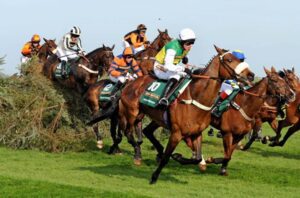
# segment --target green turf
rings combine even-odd
[[[182,197],[263,197],[300,197],[300,179],[299,152],[300,136],[297,134],[287,142],[286,147],[272,148],[257,142],[253,145],[252,149],[246,152],[235,151],[228,168],[229,176],[225,177],[218,175],[219,165],[209,165],[206,173],[199,173],[197,166],[182,166],[171,160],[162,173],[156,185],[148,185],[151,174],[156,167],[154,151],[150,149],[150,144],[146,139],[142,146],[143,152],[143,165],[139,167],[134,166],[132,162],[132,150],[125,139],[120,147],[124,150],[124,155],[111,156],[106,154],[108,146],[102,151],[93,150],[79,153],[72,152],[60,153],[49,153],[31,150],[13,150],[5,148],[0,148],[0,197],[7,197]],[[205,134],[203,147],[204,157],[213,156],[218,157],[222,156],[222,145],[221,140],[214,137],[209,137]],[[188,158],[191,153],[182,142],[176,151],[184,153]],[[109,139],[104,142],[109,145]]]

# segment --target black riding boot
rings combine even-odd
[[[122,86],[124,84],[122,82],[118,81],[116,84],[114,89],[111,94],[111,100],[113,104],[114,102],[114,101],[119,99],[117,95],[117,93]]]
[[[173,86],[174,85],[177,83],[177,80],[173,78],[171,78],[167,83],[165,88],[163,94],[162,98],[159,100],[159,104],[162,106],[163,106],[167,107],[169,104],[167,96],[168,96],[169,92]]]
[[[61,61],[61,76],[62,78],[66,78],[67,75],[66,70],[66,66],[67,62],[65,61]]]

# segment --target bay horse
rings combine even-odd
[[[281,78],[273,67],[272,67],[271,71],[265,69],[267,76],[262,79],[249,89],[238,93],[228,110],[223,113],[221,118],[212,117],[212,126],[220,130],[223,138],[224,156],[223,158],[215,158],[211,157],[206,160],[206,163],[222,164],[220,174],[223,175],[228,175],[227,170],[228,163],[231,159],[232,154],[236,147],[238,143],[245,135],[251,131],[255,123],[254,117],[260,109],[268,96],[279,96],[290,102],[294,100],[295,94],[290,88],[284,79]]]
[[[76,88],[79,93],[83,94],[87,90],[89,86],[97,82],[98,76],[103,76],[103,71],[107,72],[112,62],[114,57],[113,53],[114,45],[111,48],[104,45],[100,48],[96,49],[84,56],[80,56],[80,58],[74,62],[72,62],[70,66],[71,70],[70,74],[68,79],[64,80],[60,80],[58,81],[70,88]],[[59,62],[57,55],[52,55],[44,65],[44,74],[50,79],[55,79],[54,73]]]
[[[277,118],[278,114],[277,108],[279,101],[280,103],[280,98],[268,97],[266,101],[255,118],[255,124],[253,128],[252,134],[249,140],[243,148],[244,151],[249,149],[252,144],[258,136],[258,132],[260,131],[262,127],[262,123],[267,122],[268,122],[271,127],[275,133],[276,133],[278,126],[278,122]],[[292,90],[296,92],[297,94],[297,88],[299,92],[300,87],[299,83],[300,85],[299,79],[295,73],[294,72],[294,68],[291,69],[293,70],[285,70],[284,68],[284,75],[283,77]],[[295,112],[293,113],[286,114],[286,116],[285,120],[293,120],[292,116],[293,117],[297,111],[297,109],[296,111],[297,105],[293,104],[288,104],[285,106],[286,112]],[[273,141],[275,142],[276,136],[272,137],[266,136],[262,139],[262,143],[266,144],[268,140]],[[269,145],[272,146],[273,142]],[[294,103],[298,103],[295,100]],[[293,108],[291,110],[287,110],[291,108]],[[279,133],[277,136],[281,136]]]
[[[154,76],[146,75],[141,77],[132,82],[131,86],[126,86],[123,90],[119,104],[119,129],[124,130],[129,142],[134,148],[135,152],[134,161],[141,162],[141,153],[139,145],[135,141],[132,133],[137,123],[141,121],[141,115],[146,114],[155,122],[159,125],[170,129],[171,132],[167,146],[157,169],[152,175],[150,183],[152,184],[156,182],[162,169],[168,162],[170,157],[180,140],[190,138],[194,141],[202,136],[202,131],[209,125],[211,118],[210,111],[221,85],[221,81],[228,79],[237,78],[241,76],[244,78],[252,78],[253,80],[254,75],[248,68],[244,69],[239,75],[234,70],[240,65],[241,61],[235,57],[228,51],[215,46],[218,55],[214,56],[201,75],[192,75],[191,82],[180,96],[169,107],[166,111],[156,108],[156,109],[145,106],[139,103],[139,99],[149,84],[155,80]],[[164,117],[168,117],[166,122]]]
[[[90,86],[84,96],[84,100],[85,100],[89,108],[92,112],[92,119],[98,116],[99,110],[107,108],[111,105],[107,102],[101,102],[99,101],[99,97],[101,93],[107,84],[112,82],[108,79],[104,79]],[[118,123],[118,108],[116,108],[113,114],[109,117],[111,121],[110,122],[110,133],[113,141],[113,145],[111,147],[109,151],[110,154],[121,153],[121,151],[118,145],[121,141],[122,139],[122,135],[119,130],[117,135],[116,131]],[[100,149],[104,148],[103,147],[103,138],[99,132],[98,122],[97,122],[92,126],[97,140],[97,147]]]
[[[155,59],[156,54],[169,42],[173,39],[168,35],[168,31],[166,28],[165,31],[161,31],[158,29],[159,34],[158,35],[150,45],[149,47],[144,50],[140,52],[135,55],[137,62],[141,69],[144,75],[148,74],[153,68],[153,66]]]
[[[286,115],[285,119],[278,122],[278,126],[276,130],[276,136],[271,138],[268,138],[272,141],[270,145],[271,146],[283,146],[290,136],[296,132],[300,129],[300,82],[299,78],[295,73],[294,67],[292,70],[284,70],[287,80],[287,81],[292,89],[295,90],[296,96],[296,100],[286,105]],[[288,127],[286,126],[291,126],[282,140],[280,142],[279,140],[281,136],[281,131],[284,127]]]
[[[56,52],[57,44],[56,46],[55,39],[54,40],[48,39],[43,38],[43,39],[45,42],[41,47],[39,50],[38,54],[39,62],[42,64],[44,64],[49,56],[55,54]]]

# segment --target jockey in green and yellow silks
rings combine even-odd
[[[184,64],[188,63],[187,62],[187,55],[191,49],[195,41],[196,37],[194,31],[188,28],[187,28],[180,31],[179,38],[172,41],[166,44],[155,57],[156,60],[154,64],[154,73],[159,79],[163,79],[168,80],[167,84],[162,97],[159,102],[162,106],[168,106],[168,102],[166,97],[169,91],[172,87],[175,84],[183,77],[187,75],[191,75],[191,71],[183,65],[179,64],[181,62],[185,59]]]

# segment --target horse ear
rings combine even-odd
[[[269,76],[271,75],[271,71],[264,67],[264,70],[268,77]]]
[[[219,55],[222,54],[222,49],[218,47],[215,45],[214,46]]]
[[[283,69],[284,73],[288,74],[286,73],[288,73],[286,69],[284,67]]]
[[[56,38],[54,38],[53,40],[55,43],[56,39]]]
[[[158,29],[157,29],[160,34],[163,33]]]
[[[271,72],[276,73],[276,68],[275,70],[274,66],[271,67]]]
[[[105,48],[105,47],[104,43],[102,47]]]
[[[49,41],[45,38],[42,39],[46,42],[47,42]]]
[[[113,44],[113,47],[112,45],[111,50],[113,50],[115,46],[115,44]]]
[[[168,33],[168,30],[166,29],[165,28],[165,33],[169,34]]]
[[[295,70],[293,66],[292,68],[292,72],[295,73]]]

